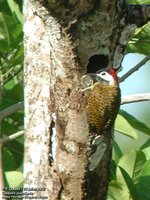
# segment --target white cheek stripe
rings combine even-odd
[[[103,78],[103,80],[108,82],[108,85],[115,85],[116,83],[116,82],[112,76],[106,72],[105,71],[106,75],[104,76],[100,75],[102,74],[97,74],[102,80]]]

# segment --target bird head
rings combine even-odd
[[[102,82],[103,84],[112,85],[118,85],[118,78],[116,73],[114,69],[112,68],[106,68],[101,70],[100,70],[95,73],[90,73],[86,75],[90,76],[94,81]]]

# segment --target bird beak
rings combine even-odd
[[[100,82],[104,81],[98,74],[94,73],[89,73],[85,75],[91,76],[90,77],[94,80]]]

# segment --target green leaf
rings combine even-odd
[[[128,53],[133,53],[137,52],[138,53],[147,55],[150,54],[150,39],[149,41],[150,35],[150,22],[149,22],[141,28],[138,28],[136,32],[134,37],[129,41],[127,48]]]
[[[19,166],[20,168],[21,163],[22,165],[23,160],[24,146],[23,144],[19,142],[20,141],[16,139],[16,140],[13,141],[8,143],[7,146],[7,147],[9,150],[13,155],[15,159],[17,169]]]
[[[148,139],[145,143],[140,149],[142,149],[142,151],[143,151],[145,155],[147,160],[150,160],[150,139]]]
[[[0,12],[3,12],[9,15],[11,14],[9,7],[6,0],[0,0]]]
[[[148,139],[140,148],[140,149],[144,149],[148,147],[150,147],[150,139]]]
[[[137,139],[137,134],[133,127],[132,127],[125,117],[119,114],[118,113],[117,118],[115,122],[115,130],[124,134],[125,135],[126,135],[132,138]]]
[[[0,50],[4,50],[3,51],[7,49],[8,49],[8,48],[10,41],[9,30],[7,25],[6,20],[3,13],[1,11],[0,14]]]
[[[19,126],[22,126],[24,122],[24,115],[23,110],[21,111],[16,112],[9,117],[12,119],[13,119],[13,125],[15,122],[15,126],[17,126],[17,127],[20,131]]]
[[[12,124],[7,121],[3,120],[2,123],[1,129],[2,135],[4,135],[8,136],[12,134],[13,134],[13,133],[18,131],[17,128],[15,128],[13,124]]]
[[[10,142],[6,145],[5,144],[5,148],[7,148],[7,149],[12,155],[15,160],[15,164],[16,168],[15,169],[21,165],[23,161],[23,156],[24,148],[23,141],[23,137],[19,137],[21,138],[15,138],[17,139]],[[18,131],[14,126],[14,125],[9,123],[5,121],[3,121],[2,124],[2,134],[6,136],[8,136]],[[14,168],[13,169],[14,171]]]
[[[111,167],[110,171],[111,169],[110,174],[110,180],[116,180],[116,172],[117,166],[114,160],[112,160],[111,163]]]
[[[21,12],[20,13],[19,5],[13,0],[7,0],[7,2],[12,13],[13,14],[15,14],[17,18],[20,22],[21,23],[23,24],[23,16]]]
[[[15,169],[16,168],[16,164],[13,154],[5,147],[4,147],[2,152],[2,156],[3,170],[6,171],[10,171]]]
[[[119,160],[122,156],[123,155],[119,146],[115,140],[113,142],[113,159],[114,159],[117,164]]]
[[[145,134],[150,135],[150,128],[145,125],[145,124],[141,122],[130,114],[123,110],[120,110],[119,113],[121,116],[125,118],[132,127],[144,133]]]
[[[5,14],[5,13],[0,12],[0,45],[0,51],[7,51],[11,48],[13,49],[17,47],[22,40],[23,35],[23,31],[22,24],[19,23],[14,16],[10,16]]]
[[[148,161],[147,161],[143,168],[142,173],[141,171],[141,175],[139,181],[138,190],[141,196],[141,199],[145,200],[149,200],[150,198],[150,160]]]
[[[23,174],[21,172],[17,171],[8,171],[10,172],[5,172],[5,177],[8,184],[10,188],[15,188],[23,183]]]
[[[147,5],[150,4],[150,0],[128,0],[128,2],[127,0],[128,4],[143,4]]]
[[[118,163],[119,166],[125,169],[126,169],[127,172],[133,180],[134,184],[137,184],[138,183],[141,171],[142,170],[144,165],[146,161],[146,157],[143,151],[139,150],[138,152],[136,151],[131,151],[126,154],[123,155],[120,159]]]
[[[143,151],[137,151],[139,152],[133,151],[132,151],[128,153],[124,155],[123,155],[119,161],[118,166],[119,164],[119,168],[127,170],[126,171],[127,175],[125,174],[121,171],[123,178],[122,177],[118,170],[117,171],[117,180],[123,184],[124,184],[124,180],[128,186],[129,189],[131,193],[133,198],[134,199],[133,194],[132,194],[134,190],[135,184],[137,188],[141,179],[141,173],[143,170],[143,166],[145,166],[146,161],[146,157]],[[146,199],[142,197],[141,199]],[[129,181],[128,179],[129,177]],[[131,182],[132,180],[132,184]],[[133,191],[131,191],[132,189]]]
[[[11,58],[10,61],[10,66],[14,66],[13,67],[20,64],[23,64],[23,58],[24,52],[23,43],[21,43],[18,47],[15,53]]]
[[[21,24],[16,24],[16,22],[14,22],[14,28],[12,27],[10,27],[11,40],[10,47],[11,49],[18,48],[18,45],[22,42],[23,38],[23,28]]]
[[[10,90],[15,86],[16,82],[14,79],[11,79],[10,81],[5,84],[3,88],[5,89],[3,90],[7,89],[5,90]]]
[[[134,184],[137,184],[139,181],[140,176],[141,172],[142,168],[143,170],[143,166],[146,162],[146,158],[145,155],[142,151],[138,151],[136,155],[135,161],[134,164],[133,174],[132,177]]]
[[[23,101],[23,97],[24,97],[22,85],[20,83],[16,84],[11,90],[6,91],[5,95],[5,100],[4,99],[3,98],[2,104],[6,102],[4,101],[6,100],[8,99],[12,100],[12,104],[11,105],[20,101]]]
[[[130,192],[131,196],[133,200],[141,200],[137,189],[136,188],[131,178],[125,170],[121,167],[119,167],[120,170],[122,174],[127,185]]]
[[[129,192],[128,191],[126,187],[123,186],[125,185],[123,185],[118,181],[115,180],[111,181],[109,185],[108,192],[107,200],[119,200],[121,196],[121,200],[130,200]]]
[[[131,151],[123,155],[120,159],[118,163],[119,166],[125,169],[126,169],[127,173],[131,176],[129,177],[132,177],[135,164],[136,156],[137,156],[137,152],[135,151]]]

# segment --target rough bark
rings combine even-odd
[[[117,68],[120,64],[123,54],[124,46],[127,44],[129,37],[134,33],[135,25],[125,25],[123,11],[123,1],[118,4],[116,0],[110,1],[91,0],[75,1],[40,1],[26,0],[24,12],[25,14],[25,97],[26,121],[25,168],[25,188],[45,188],[44,191],[35,191],[34,196],[44,196],[51,200],[59,199],[66,200],[81,200],[79,199],[93,200],[98,199],[105,200],[108,184],[111,155],[111,136],[102,136],[99,141],[100,149],[98,153],[101,158],[95,165],[95,157],[89,157],[89,151],[91,143],[91,137],[89,133],[86,114],[86,107],[87,101],[81,90],[80,77],[86,72],[87,65],[90,69],[94,66],[88,61],[96,55],[108,55],[109,66],[113,66]],[[93,159],[92,169],[89,170],[89,159]],[[95,65],[101,64],[103,60],[98,63],[94,60]]]

